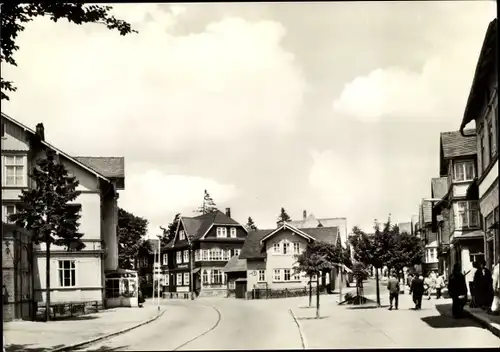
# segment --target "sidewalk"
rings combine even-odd
[[[476,321],[481,325],[490,331],[499,338],[500,336],[500,316],[493,316],[489,314],[483,310],[479,308],[469,308],[467,305],[464,310]]]
[[[50,351],[56,349],[61,349],[87,341],[105,337],[125,329],[130,329],[154,319],[161,313],[154,307],[149,306],[142,308],[117,308],[105,310],[94,314],[90,314],[68,319],[50,322],[17,321],[4,323],[4,334],[7,346],[6,351]]]

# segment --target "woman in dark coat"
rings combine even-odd
[[[465,305],[467,298],[467,288],[466,281],[465,277],[461,271],[461,266],[458,262],[453,266],[453,271],[449,279],[448,288],[449,295],[452,299],[452,314],[454,318],[461,318],[463,314],[463,309]]]
[[[474,276],[474,283],[477,300],[476,298],[476,302],[477,306],[487,310],[491,307],[491,304],[493,300],[493,294],[492,277],[491,273],[489,269],[485,267],[484,262],[480,262],[477,270]]]

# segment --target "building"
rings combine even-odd
[[[440,177],[446,178],[447,191],[443,198],[434,204],[434,212],[444,218],[442,225],[446,225],[448,229],[441,228],[441,236],[449,236],[449,239],[441,238],[444,243],[449,243],[449,252],[448,257],[444,258],[449,274],[455,263],[460,263],[464,273],[469,273],[465,279],[471,282],[470,270],[474,261],[482,259],[484,244],[479,212],[478,200],[468,200],[466,196],[467,190],[474,180],[477,168],[476,144],[474,139],[465,137],[458,131],[440,133]],[[475,133],[474,129],[466,131],[471,134]]]
[[[297,228],[285,222],[281,227],[274,229],[253,231],[249,233],[239,257],[246,260],[247,274],[247,280],[246,291],[251,293],[253,289],[263,288],[270,289],[298,289],[306,287],[310,279],[304,273],[300,274],[293,272],[296,265],[295,255],[302,253],[310,242],[318,240],[334,244],[340,245],[340,230],[336,227]],[[322,284],[335,283],[337,273],[333,271],[330,278],[326,277]]]
[[[412,225],[412,223],[410,222],[406,222],[402,223],[398,223],[399,232],[402,233],[413,234]]]
[[[34,320],[35,316],[35,308],[33,298],[34,294],[33,287],[33,248],[31,240],[31,234],[26,230],[15,225],[2,222],[2,254],[3,296],[3,321],[11,321],[15,319]]]
[[[439,261],[438,258],[438,251],[437,234],[433,231],[432,226],[432,203],[423,199],[420,206],[420,217],[419,215],[420,223],[420,238],[424,246],[424,256],[422,264],[422,273],[425,277],[430,271],[437,271],[439,267],[438,266]]]
[[[54,150],[59,161],[79,182],[78,190],[82,192],[73,204],[80,207],[81,214],[79,231],[84,234],[82,240],[86,247],[80,251],[69,251],[63,247],[51,246],[51,302],[71,302],[96,301],[103,303],[107,294],[105,290],[105,272],[110,273],[118,268],[118,249],[116,229],[117,225],[117,209],[118,190],[124,190],[124,158],[90,157],[74,157],[58,149],[46,141],[43,124],[38,124],[35,131],[2,113],[1,125],[2,169],[2,207],[3,221],[8,221],[7,216],[15,212],[21,191],[35,186],[28,176],[28,170],[35,164],[36,160],[44,156],[46,150]],[[34,247],[34,281],[35,301],[45,301],[46,281],[45,270],[46,266],[45,245],[41,244]]]
[[[288,224],[296,228],[300,229],[304,228],[325,227],[334,227],[338,228],[340,235],[340,239],[343,246],[346,247],[348,243],[347,238],[348,240],[347,218],[343,217],[324,218],[318,219],[312,214],[308,215],[306,210],[303,210],[303,216],[302,220],[293,221],[289,221]]]
[[[231,218],[230,208],[226,208],[226,214],[219,211],[212,212],[195,217],[187,217],[181,216],[174,239],[161,249],[162,257],[162,272],[164,276],[163,287],[163,292],[195,292],[200,296],[207,296],[216,295],[225,297],[227,293],[227,282],[224,269],[231,257],[239,255],[244,242],[247,237],[247,229]]]
[[[496,49],[497,35],[497,19],[495,18],[488,27],[478,61],[466,107],[460,128],[462,134],[468,136],[475,144],[477,152],[477,162],[478,166],[476,178],[470,187],[469,194],[473,199],[476,195],[479,200],[479,208],[483,219],[485,260],[490,269],[500,261],[499,213],[498,158],[499,125],[498,114],[498,58]],[[475,120],[477,134],[468,133],[464,130],[471,120]]]
[[[432,235],[433,233],[432,241],[435,237],[437,248],[437,253],[438,271],[444,274],[446,279],[450,270],[449,265],[449,248],[451,233],[449,223],[449,210],[443,207],[437,208],[432,206],[431,214],[432,218]],[[428,203],[435,204],[443,199],[448,192],[448,177],[431,178],[431,197],[433,201]],[[439,209],[439,215],[435,212]]]
[[[153,289],[155,280],[164,280],[164,276],[161,272],[159,263],[161,262],[162,258],[158,258],[159,241],[148,239],[139,249],[137,257],[135,261],[134,266],[137,271],[139,278],[140,287],[144,296],[149,297],[153,297]]]

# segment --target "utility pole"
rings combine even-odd
[[[158,277],[157,275],[158,281],[157,279],[158,284],[157,289],[157,297],[158,295],[157,304],[157,310],[160,311],[160,277],[161,269],[160,271],[161,265],[161,236],[158,235],[158,269],[157,267],[158,273]]]
[[[339,285],[339,304],[342,303],[343,299],[342,298],[342,285],[343,267],[343,251],[342,238],[340,237],[340,255],[341,259],[340,268],[340,273],[339,278],[340,276]],[[339,237],[340,235],[340,231],[337,228],[338,234]],[[347,226],[346,229],[347,231]]]

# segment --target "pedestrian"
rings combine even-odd
[[[497,315],[500,313],[500,263],[498,263],[494,266],[492,276],[492,283],[494,296],[490,310],[492,314]]]
[[[475,261],[472,264],[472,269],[464,275],[469,278],[473,279],[468,282],[469,286],[469,290],[471,295],[471,301],[469,305],[472,309],[473,308],[477,307],[476,296],[476,286],[474,281],[476,272],[477,272],[478,268],[478,263],[479,262]],[[470,275],[467,274],[471,273],[470,274]]]
[[[393,302],[394,300],[394,304],[395,310],[398,310],[399,293],[400,289],[400,285],[399,281],[394,272],[392,272],[387,284],[387,289],[388,287],[389,293],[390,305],[389,310],[392,310],[393,306]]]
[[[463,309],[465,305],[467,298],[467,287],[465,277],[461,271],[461,267],[460,263],[456,263],[453,268],[453,271],[449,279],[448,288],[449,293],[452,300],[452,314],[454,318],[461,318],[463,315]]]
[[[411,283],[411,292],[413,296],[413,301],[415,305],[415,310],[419,310],[421,309],[422,299],[425,289],[424,288],[423,277],[421,276],[415,275]]]
[[[445,286],[444,279],[444,275],[441,273],[439,273],[436,280],[436,298],[439,299],[441,298],[442,294],[442,290]]]
[[[144,304],[145,300],[141,289],[139,287],[138,294],[138,303],[139,307],[143,307],[143,302]]]
[[[489,311],[493,300],[493,284],[492,275],[489,269],[485,267],[484,261],[480,261],[477,270],[475,274],[474,279],[475,292],[477,297],[476,300],[477,306],[484,310]]]
[[[424,282],[424,293],[427,297],[429,301],[431,298],[431,286],[432,286],[431,282],[430,273],[425,277]]]

